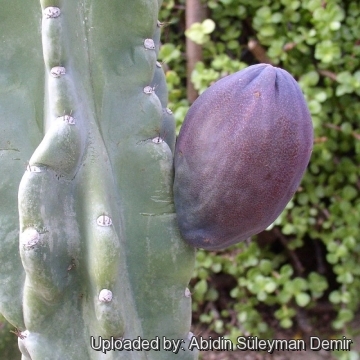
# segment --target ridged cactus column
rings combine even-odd
[[[191,317],[191,300],[187,287],[194,265],[194,250],[181,239],[177,226],[172,193],[175,128],[171,111],[166,108],[167,94],[164,75],[157,59],[160,29],[157,16],[161,0],[111,0],[103,1],[45,0],[18,5],[1,0],[2,9],[8,9],[15,21],[0,25],[10,34],[5,43],[9,50],[15,39],[10,30],[21,23],[15,16],[31,17],[22,28],[24,41],[16,40],[17,53],[0,55],[10,61],[1,66],[1,74],[21,72],[25,77],[18,85],[18,108],[8,101],[11,94],[0,93],[1,122],[8,123],[11,112],[17,126],[1,134],[1,144],[19,144],[17,159],[30,159],[19,186],[18,201],[21,263],[14,249],[17,221],[12,201],[17,179],[10,175],[2,179],[0,191],[10,196],[1,211],[4,227],[1,233],[1,247],[7,267],[1,270],[1,311],[19,330],[19,343],[23,360],[70,359],[197,359],[197,353],[187,350]],[[108,351],[106,355],[91,348],[91,335],[98,346],[100,339],[160,339],[160,351]],[[163,350],[163,337],[182,343],[178,353]],[[15,163],[9,149],[0,161],[9,171]],[[29,63],[11,62],[17,55],[23,58],[28,51],[36,53]],[[31,39],[42,38],[42,51],[39,41],[26,42],[27,31]],[[31,76],[26,79],[25,66]],[[16,173],[22,168],[17,161]]]

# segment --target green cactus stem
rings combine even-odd
[[[0,120],[4,127],[0,136],[1,146],[0,163],[5,170],[0,189],[4,202],[1,209],[1,243],[0,310],[19,331],[19,344],[23,360],[70,359],[103,359],[106,355],[91,348],[90,337],[109,339],[168,339],[181,340],[183,349],[177,354],[160,347],[160,351],[108,351],[106,359],[197,359],[197,352],[188,350],[191,319],[191,299],[187,287],[194,267],[195,251],[181,239],[177,225],[173,199],[173,154],[175,142],[175,123],[171,112],[167,107],[167,91],[163,71],[157,60],[159,45],[158,11],[161,0],[109,0],[105,2],[60,0],[21,3],[1,1],[2,9],[8,10],[9,19],[1,23],[1,30],[5,37],[5,50],[0,53]],[[15,206],[18,190],[18,214]],[[26,168],[22,163],[30,159]],[[41,18],[41,43],[39,28]],[[16,239],[20,231],[20,243]]]

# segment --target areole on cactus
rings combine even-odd
[[[105,1],[33,0],[25,2],[0,0],[2,11],[6,16],[0,19],[0,29],[3,39],[0,55],[0,162],[2,170],[0,186],[0,312],[16,327],[23,360],[74,359],[197,359],[198,352],[188,347],[191,337],[191,293],[187,287],[194,269],[195,249],[184,241],[179,231],[173,198],[175,133],[174,117],[167,107],[168,98],[164,72],[157,58],[160,42],[160,23],[157,17],[162,0],[109,0]],[[160,350],[109,351],[105,353],[93,347],[90,338],[97,342],[101,339],[160,339]],[[179,347],[165,349],[162,343],[166,339],[178,341]]]

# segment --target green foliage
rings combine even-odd
[[[269,334],[270,330],[268,326],[257,309],[260,304],[265,304],[272,308],[276,308],[274,316],[284,328],[292,327],[297,307],[302,308],[314,303],[323,296],[328,287],[325,277],[315,272],[311,272],[306,278],[294,276],[294,271],[291,265],[286,263],[286,258],[281,254],[275,255],[271,252],[260,248],[256,242],[252,242],[250,245],[240,244],[219,254],[199,250],[197,256],[197,264],[195,275],[196,281],[193,286],[193,310],[196,312],[203,308],[203,304],[207,302],[217,303],[221,300],[219,291],[214,285],[219,274],[227,274],[236,280],[236,284],[229,292],[231,300],[222,315],[223,319],[219,319],[219,314],[215,314],[214,307],[208,312],[200,315],[200,321],[208,323],[211,329],[220,334],[226,330],[232,340],[236,341],[236,337],[245,334]],[[215,281],[207,281],[215,276]],[[213,322],[214,318],[218,322]]]
[[[215,24],[213,20],[209,19],[205,19],[202,23],[194,23],[185,31],[185,35],[194,42],[200,45],[202,45],[208,42],[209,42],[210,38],[209,34],[213,32],[215,28]]]
[[[345,335],[349,330],[348,326],[359,306],[360,278],[360,240],[359,236],[360,198],[359,168],[360,158],[360,28],[358,22],[360,5],[357,1],[285,0],[212,0],[204,2],[208,10],[208,18],[214,21],[216,28],[208,35],[210,39],[203,46],[203,61],[198,63],[192,75],[192,81],[200,93],[219,78],[260,61],[248,48],[248,42],[255,38],[261,45],[271,62],[289,71],[298,81],[305,95],[313,120],[315,135],[314,149],[308,170],[297,193],[281,215],[268,230],[249,246],[241,244],[223,252],[215,253],[198,252],[195,276],[192,284],[194,317],[208,328],[233,339],[242,334],[258,335],[270,332],[264,313],[271,313],[281,327],[287,328],[298,324],[295,316],[300,308],[307,312],[325,302],[331,303],[336,314],[331,323],[333,329]],[[184,86],[185,58],[178,56],[177,62],[169,63],[170,71],[177,74],[177,94],[183,93],[179,87]],[[172,37],[166,39],[164,43],[173,43],[182,48],[183,38],[174,28]],[[163,21],[172,21],[172,5],[182,5],[184,1],[168,2]],[[290,254],[295,254],[303,269],[298,268]],[[178,29],[183,15],[177,6]],[[278,230],[287,238],[279,242]],[[355,359],[357,354],[352,352],[346,359]],[[224,289],[218,279],[227,280]]]
[[[21,354],[18,348],[18,344],[17,337],[14,333],[11,333],[11,331],[15,331],[14,327],[9,323],[6,320],[1,314],[0,317],[0,358],[3,360],[17,360],[21,358]]]

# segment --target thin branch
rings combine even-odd
[[[331,72],[332,71],[318,69],[317,72],[321,75],[329,78],[333,80],[333,81],[337,81],[337,75],[335,73]]]
[[[286,52],[292,50],[295,46],[296,48],[297,43],[293,42],[288,42],[290,43],[286,43],[283,47],[283,50]]]
[[[297,274],[300,275],[304,272],[304,268],[295,252],[289,248],[288,243],[288,241],[278,228],[274,228],[273,230],[280,241],[281,243],[284,247],[294,267]]]
[[[314,144],[323,143],[327,141],[328,139],[328,138],[324,136],[322,137],[314,138]]]
[[[334,124],[328,123],[326,123],[322,125],[326,126],[325,127],[335,130],[339,132],[343,132],[340,126]],[[359,134],[354,131],[352,131],[351,134],[356,140],[360,140],[360,134]]]
[[[324,260],[324,256],[319,240],[315,239],[314,238],[313,243],[314,247],[317,266],[317,272],[320,274],[325,274],[326,272],[326,266]]]
[[[202,46],[195,43],[193,41],[186,37],[186,48],[187,70],[187,98],[190,104],[194,102],[198,96],[198,93],[191,81],[191,75],[195,67],[196,63],[202,60]],[[205,16],[205,9],[200,0],[186,0],[186,9],[185,13],[186,19],[186,29],[190,28],[193,23],[200,22],[200,23],[204,20]]]
[[[254,39],[250,39],[248,43],[248,48],[249,50],[257,60],[261,63],[265,63],[273,65],[270,59],[267,55],[266,51],[258,41]]]
[[[312,327],[310,324],[306,311],[302,308],[298,306],[297,305],[296,317],[297,323],[299,327],[303,333],[308,334],[312,332]]]

